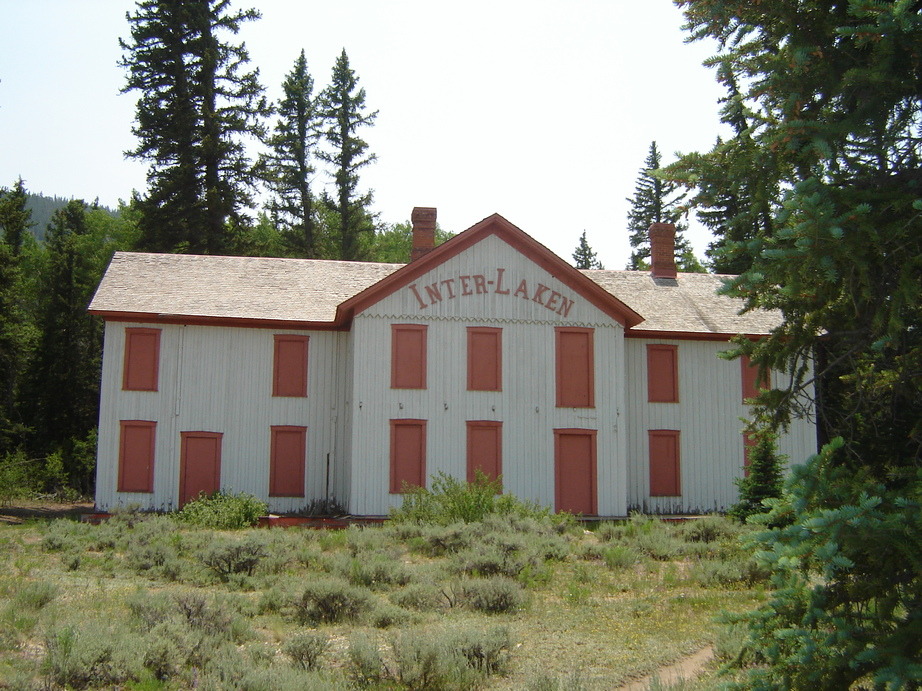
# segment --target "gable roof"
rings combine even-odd
[[[250,326],[289,329],[345,329],[357,314],[489,235],[496,235],[625,326],[627,336],[656,338],[728,338],[735,334],[764,335],[782,322],[778,312],[755,311],[740,315],[742,300],[716,294],[724,277],[711,274],[679,274],[676,279],[654,279],[648,272],[599,270],[578,271],[501,216],[494,214],[409,264],[116,252],[89,307],[91,312],[112,320],[170,323]]]
[[[643,317],[616,296],[604,289],[517,227],[498,214],[493,214],[385,278],[344,302],[338,311],[338,318],[344,322],[350,320],[356,314],[408,284],[429,271],[490,235],[494,235],[508,244],[625,327],[631,327],[643,321]]]

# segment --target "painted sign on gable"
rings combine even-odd
[[[456,276],[427,283],[413,283],[406,288],[412,295],[420,311],[442,302],[478,295],[492,294],[508,296],[512,299],[530,300],[563,317],[568,317],[576,299],[568,297],[535,279],[508,275],[506,268],[498,267],[483,273],[473,274],[460,274]]]

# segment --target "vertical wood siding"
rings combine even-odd
[[[340,374],[342,352],[347,344],[347,333],[190,326],[163,325],[160,346],[160,384],[158,392],[121,391],[125,328],[133,325],[111,322],[106,324],[101,400],[96,503],[100,510],[133,504],[143,508],[168,510],[176,507],[179,490],[180,435],[181,431],[223,432],[221,488],[230,492],[247,492],[269,502],[270,512],[302,510],[307,504],[325,499],[327,483],[327,455],[337,453],[337,435],[343,439],[338,426],[345,407],[344,387]],[[153,493],[119,493],[117,489],[119,421],[124,419],[157,421]],[[307,426],[307,457],[305,477],[305,497],[268,497],[271,426]],[[308,395],[305,399],[272,397],[274,334],[309,335]],[[333,497],[346,489],[343,479],[335,475],[328,479]],[[337,459],[331,456],[331,473],[336,469]]]
[[[749,410],[743,403],[740,362],[720,360],[716,355],[730,346],[724,342],[666,340],[651,340],[632,338],[625,341],[627,370],[626,377],[627,404],[626,408],[629,480],[629,509],[657,513],[692,513],[722,510],[737,502],[738,494],[734,480],[743,474],[743,418],[748,418]],[[656,497],[650,495],[648,430],[680,430],[680,466],[681,497]],[[676,345],[678,358],[679,403],[651,403],[647,401],[646,346],[649,342]],[[816,449],[814,428],[809,420],[793,421],[790,432],[779,439],[779,451],[789,456],[790,463],[803,463]]]

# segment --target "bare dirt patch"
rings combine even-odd
[[[9,505],[0,505],[0,522],[9,524],[20,523],[28,519],[40,518],[44,519],[67,518],[79,519],[83,515],[94,513],[94,506],[92,502],[67,502],[32,500],[19,500]]]

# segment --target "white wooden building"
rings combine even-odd
[[[732,335],[764,336],[780,319],[769,312],[739,314],[740,302],[717,294],[720,276],[675,273],[673,227],[661,223],[652,227],[653,271],[578,271],[499,215],[491,216],[437,248],[432,248],[436,209],[414,209],[414,259],[407,265],[334,261],[116,253],[89,308],[106,321],[95,504],[101,512],[125,505],[171,510],[203,491],[248,492],[267,501],[272,512],[297,512],[334,504],[354,515],[381,516],[400,503],[404,486],[423,484],[440,471],[465,479],[477,468],[502,478],[503,490],[560,510],[599,516],[624,516],[633,510],[670,514],[722,510],[737,500],[734,480],[745,472],[744,398],[754,393],[757,373],[744,362],[719,359]],[[800,463],[816,449],[814,425],[802,419],[780,441],[780,451]]]

